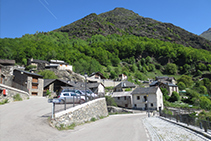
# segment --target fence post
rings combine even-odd
[[[54,119],[55,115],[55,103],[53,101],[52,106],[52,119]]]
[[[74,100],[75,96],[73,96],[73,108],[75,105],[75,98]]]
[[[64,106],[64,110],[66,110],[66,96],[64,99],[65,103]]]
[[[203,123],[204,131],[207,132],[207,125],[206,121],[203,121]]]

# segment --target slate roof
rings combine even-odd
[[[116,87],[129,88],[135,88],[136,86],[136,85],[128,81],[123,81],[119,83]]]
[[[44,60],[32,59],[34,60],[29,60],[33,63],[50,63],[48,61]]]
[[[92,73],[89,77],[90,77],[96,74],[100,76],[102,80],[103,79],[106,79],[101,72],[96,72]]]
[[[10,60],[4,59],[0,59],[0,64],[5,65],[15,65],[15,60]]]
[[[137,88],[131,93],[132,95],[135,94],[155,94],[158,89],[158,87],[151,87],[143,88],[139,87]]]
[[[50,84],[56,80],[57,79],[44,79],[44,87],[48,86]]]
[[[127,96],[131,96],[131,92],[133,91],[130,91],[126,92],[113,92],[112,97],[116,97]]]
[[[89,83],[86,85],[90,88],[95,88],[99,86],[101,84],[104,88],[105,86],[101,83]]]
[[[161,84],[168,85],[170,87],[178,87],[178,86],[167,81],[154,81],[149,85],[152,86],[157,86]]]
[[[22,72],[27,75],[30,76],[37,76],[35,77],[43,78],[43,76],[35,73],[33,73],[26,71],[16,69],[13,71],[17,71]]]
[[[67,81],[60,79],[44,79],[44,88],[49,85],[56,81],[59,81],[64,83],[68,85],[73,87],[73,85],[72,84],[67,82]]]
[[[62,89],[77,90],[85,90],[85,87],[73,87],[61,86]],[[87,86],[86,90],[90,90],[91,91]]]

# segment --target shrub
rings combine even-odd
[[[47,70],[42,70],[44,71],[40,71],[38,74],[43,76],[44,79],[56,79],[57,77],[53,71]]]
[[[116,106],[117,108],[117,105],[113,98],[114,97],[109,96],[105,96],[106,100],[107,106]]]
[[[200,98],[200,107],[207,110],[211,110],[211,102],[207,97],[203,96],[201,97]]]
[[[179,84],[179,82],[183,82],[186,86],[187,87],[185,88],[190,87],[194,84],[193,83],[192,77],[186,75],[182,75],[177,81]]]
[[[177,68],[176,64],[170,63],[169,62],[166,66],[166,73],[169,74],[176,74],[177,72]]]
[[[4,100],[0,102],[0,106],[1,105],[8,103],[10,101],[8,99],[4,99]]]
[[[168,90],[165,88],[160,88],[163,94],[163,98],[166,100],[169,100],[170,96],[168,94]]]
[[[177,85],[179,88],[179,90],[184,90],[186,87],[184,83],[183,82],[179,82]]]
[[[94,122],[95,120],[96,122],[96,118],[92,117],[90,121]]]
[[[21,94],[17,94],[13,96],[14,101],[22,101],[22,99],[20,95]]]
[[[36,68],[36,66],[34,65],[29,65],[25,67],[26,70],[30,70],[34,68]]]
[[[173,92],[172,93],[172,94],[169,100],[171,102],[179,101],[180,99],[180,98],[179,94],[175,91]]]

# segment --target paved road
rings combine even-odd
[[[28,100],[17,102],[11,103],[3,105],[0,105],[0,141],[41,141],[50,140],[48,141],[56,140],[54,141],[63,140],[92,141],[136,141],[140,140],[145,141],[150,140],[143,125],[142,120],[146,115],[145,113],[141,114],[134,115],[130,114],[126,115],[120,115],[110,116],[101,120],[76,127],[75,130],[59,131],[49,126],[47,119],[51,114],[51,104],[47,103],[47,98],[32,97]]]

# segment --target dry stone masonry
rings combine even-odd
[[[94,100],[77,106],[55,114],[55,119],[52,119],[51,121],[51,125],[54,127],[60,127],[61,125],[66,126],[68,126],[74,123],[77,125],[78,124],[84,123],[89,121],[93,118],[98,119],[100,119],[100,117],[104,117],[108,115],[107,107],[105,98],[101,98]]]

